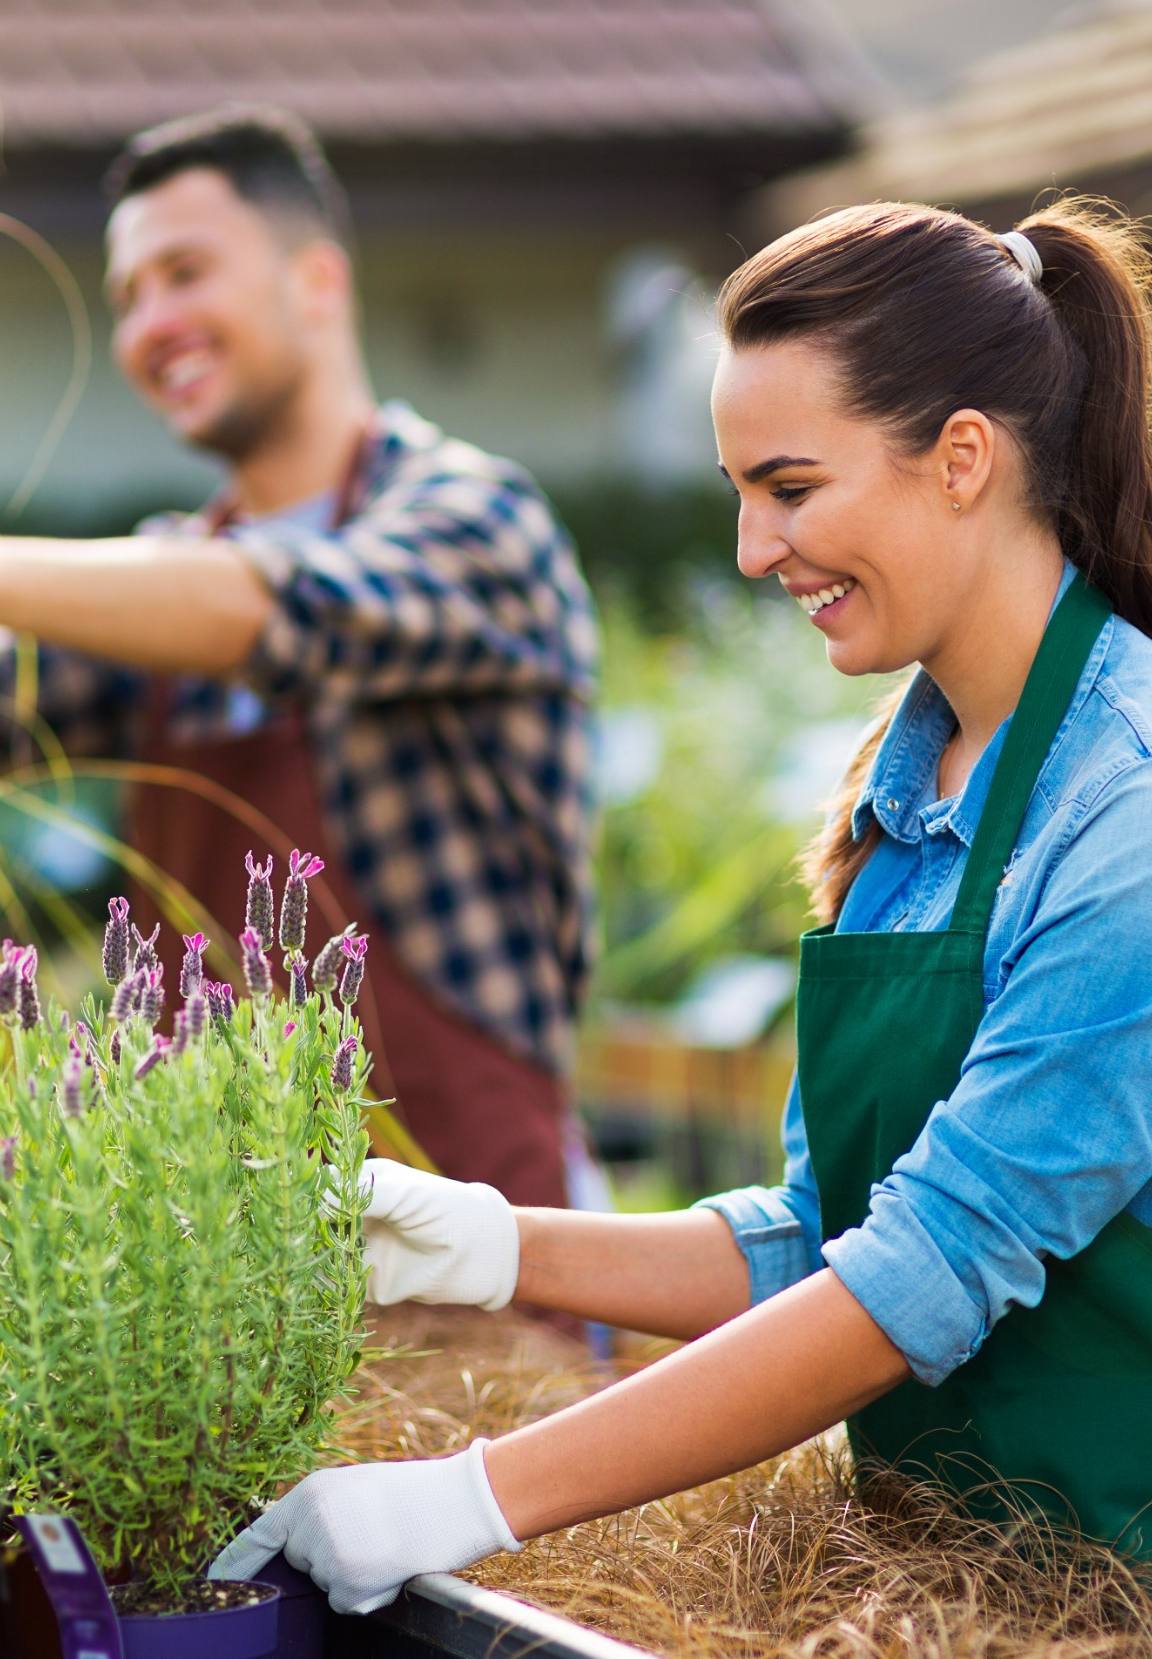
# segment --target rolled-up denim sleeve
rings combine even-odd
[[[1067,1260],[1088,1246],[1105,1225],[1125,1208],[1146,1221],[1152,1186],[1152,898],[1146,853],[1152,808],[1152,762],[1144,757],[1109,781],[1082,811],[1067,844],[1045,872],[1002,966],[1003,984],[982,1019],[952,1095],[933,1106],[918,1140],[874,1189],[865,1222],[823,1245],[824,1259],[927,1384],[936,1385],[976,1352],[995,1323],[1014,1307],[1035,1307],[1045,1292],[1047,1259]]]
[[[751,1305],[756,1305],[806,1277],[821,1266],[819,1208],[803,1126],[797,1085],[794,1077],[784,1113],[782,1131],[785,1160],[784,1182],[774,1187],[752,1186],[701,1199],[693,1208],[710,1208],[725,1217],[748,1267]]]

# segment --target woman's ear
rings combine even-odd
[[[945,422],[936,445],[936,460],[943,493],[956,510],[965,511],[972,508],[985,490],[992,475],[999,435],[993,423],[982,412],[972,409],[961,409],[952,414]]]

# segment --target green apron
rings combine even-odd
[[[1069,1262],[1049,1258],[1045,1293],[1037,1309],[1015,1308],[997,1323],[976,1355],[934,1389],[912,1379],[858,1413],[848,1426],[857,1460],[877,1458],[912,1476],[948,1486],[973,1513],[1003,1521],[1023,1507],[1146,1559],[1152,1556],[1152,1231],[1122,1213]],[[839,933],[824,927],[802,937],[797,1011],[800,1094],[826,1240],[860,1224],[868,1213],[871,1188],[916,1141],[934,1105],[952,1094],[984,1011],[982,990],[985,937],[998,883],[1009,863],[1033,788],[1109,608],[1078,576],[1050,620],[1004,743],[947,930],[921,933]]]

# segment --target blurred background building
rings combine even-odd
[[[120,141],[139,126],[227,101],[260,101],[289,106],[316,126],[350,192],[358,232],[370,358],[382,393],[397,389],[445,426],[565,481],[631,463],[667,471],[657,441],[634,442],[639,409],[649,430],[673,387],[672,447],[680,469],[710,470],[706,398],[710,356],[705,296],[735,260],[751,229],[746,207],[756,189],[786,172],[843,153],[862,110],[860,64],[843,39],[797,25],[793,7],[749,0],[178,0],[8,0],[0,8],[0,77],[6,210],[51,239],[73,270],[105,336],[100,304],[101,174]],[[171,444],[116,380],[99,351],[92,385],[59,451],[51,487],[108,499],[118,492],[202,492],[208,475]],[[69,343],[59,302],[29,258],[9,249],[0,266],[0,340],[23,395],[0,406],[0,485],[15,481],[67,378]]]

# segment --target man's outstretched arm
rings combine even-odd
[[[246,662],[272,610],[272,595],[251,563],[227,539],[147,535],[94,540],[0,537],[0,626],[128,666],[158,671],[226,675]]]

